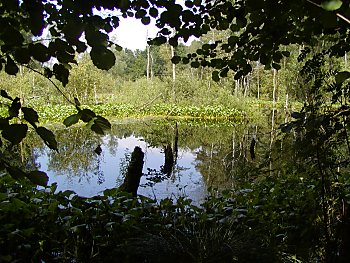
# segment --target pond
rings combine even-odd
[[[88,197],[100,194],[106,189],[120,186],[123,182],[130,159],[130,155],[136,146],[140,147],[145,154],[144,159],[143,174],[137,194],[157,199],[168,197],[176,198],[180,196],[189,197],[197,203],[205,197],[208,187],[223,188],[233,188],[249,180],[259,167],[259,162],[268,150],[270,134],[263,131],[261,126],[246,123],[240,124],[224,121],[175,120],[155,119],[131,120],[125,119],[113,123],[111,131],[105,136],[96,135],[86,128],[56,128],[54,132],[59,143],[59,153],[50,150],[35,136],[29,139],[31,145],[23,146],[21,155],[26,161],[26,168],[34,167],[46,172],[49,176],[49,184],[57,182],[58,190],[73,190],[79,195]],[[171,160],[171,165],[165,161],[166,151]]]

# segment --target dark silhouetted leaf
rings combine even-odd
[[[50,78],[54,75],[53,74],[52,70],[46,67],[44,69],[44,76],[48,78]]]
[[[8,125],[9,127],[9,122],[8,118],[1,118],[0,116],[0,130],[2,130],[6,128]]]
[[[14,117],[18,117],[19,113],[19,111],[21,107],[20,99],[17,96],[12,102],[10,107],[9,108],[8,113],[9,111],[9,116],[10,118]]]
[[[44,127],[38,127],[36,130],[37,134],[42,138],[44,142],[49,148],[57,151],[58,153],[58,147],[57,142],[55,138],[55,135],[49,130]]]
[[[341,71],[343,72],[338,72],[335,76],[335,78],[336,84],[340,84],[344,82],[346,80],[350,78],[350,72],[346,71]]]
[[[281,69],[281,65],[276,63],[272,63],[272,67],[277,70],[280,70]]]
[[[99,31],[91,30],[86,30],[85,33],[86,39],[88,44],[93,48],[97,47],[98,48],[106,47],[108,42],[108,35]]]
[[[27,178],[33,183],[37,185],[43,186],[43,187],[47,186],[48,181],[49,179],[46,173],[41,171],[32,171],[27,174]]]
[[[61,82],[63,86],[67,86],[65,85],[68,84],[69,71],[64,65],[60,64],[55,64],[53,67],[53,73],[56,78],[57,79]]]
[[[17,65],[15,63],[10,57],[10,56],[7,55],[7,58],[5,66],[5,72],[10,75],[16,75],[18,73],[19,69]]]
[[[95,148],[94,152],[98,155],[99,155],[103,152],[102,151],[101,145],[99,145]]]
[[[217,82],[220,80],[219,73],[218,71],[213,71],[212,74],[212,79]]]
[[[93,125],[92,123],[91,130],[98,134],[103,135],[104,135],[104,132],[102,128],[98,125],[94,123]]]
[[[290,57],[290,52],[288,51],[281,51],[282,55],[286,57]]]
[[[95,66],[99,68],[99,69],[108,70],[115,65],[115,56],[113,52],[108,49],[104,47],[93,47],[90,53],[91,58]]]
[[[12,124],[4,128],[3,132],[2,130],[2,135],[5,139],[9,141],[13,144],[19,144],[25,137],[27,133],[28,127],[26,124]]]
[[[188,60],[190,59],[185,57],[183,58],[182,59],[182,63],[184,64],[188,64],[190,60]]]
[[[153,16],[151,17],[156,18],[158,15],[158,10],[155,8],[153,7],[149,9],[149,12],[150,16]]]
[[[146,16],[142,17],[141,20],[142,24],[146,25],[150,24],[150,20],[151,22],[150,17]]]
[[[170,45],[174,47],[177,47],[178,45],[178,39],[174,37],[171,37],[168,42],[169,42]]]
[[[117,51],[121,51],[124,49],[122,47],[116,44],[115,43],[115,48]]]
[[[305,113],[301,112],[293,112],[291,113],[291,117],[292,117],[296,119],[301,119],[305,117]]]
[[[24,119],[30,123],[34,126],[35,126],[35,123],[39,122],[39,118],[38,114],[34,109],[26,107],[22,107],[21,109],[24,115]]]
[[[26,177],[26,173],[24,172],[20,169],[16,167],[11,166],[7,166],[6,169],[10,175],[12,177],[16,180],[20,180]]]
[[[8,25],[2,34],[2,38],[4,41],[6,45],[15,46],[21,46],[24,40],[23,36],[22,35],[19,31],[14,28]]]
[[[191,67],[195,68],[199,68],[200,64],[198,61],[195,61],[191,62],[190,66],[191,64]]]
[[[294,123],[287,123],[289,124],[284,124],[280,125],[280,128],[283,133],[289,133],[292,129],[294,127]]]
[[[1,90],[0,93],[1,96],[8,99],[12,101],[13,100],[12,97],[9,96],[5,90]]]
[[[171,62],[174,64],[178,64],[181,60],[181,57],[179,56],[175,56],[171,58]]]
[[[40,62],[47,62],[50,58],[49,52],[48,48],[44,45],[40,43],[35,43],[37,44],[33,44],[29,45],[29,49],[33,58]]]
[[[111,129],[111,125],[109,121],[103,117],[98,115],[94,121],[95,124],[102,128],[103,131]]]
[[[83,109],[81,112],[81,120],[86,123],[88,122],[97,115],[94,112],[89,109]]]
[[[22,64],[28,64],[30,62],[31,58],[30,51],[26,48],[18,48],[20,49],[16,49],[14,53],[14,57],[16,61]]]
[[[66,118],[63,123],[66,127],[68,127],[77,123],[80,119],[82,115],[80,111],[79,113],[71,115]]]

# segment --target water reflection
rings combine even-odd
[[[238,125],[226,122],[220,123],[214,122],[210,123],[182,122],[154,120],[146,121],[125,121],[114,124],[110,133],[104,137],[98,136],[85,129],[58,129],[55,133],[59,142],[59,153],[48,150],[44,145],[36,145],[36,162],[42,165],[40,169],[47,172],[50,179],[49,183],[57,182],[59,190],[71,189],[83,196],[91,196],[99,194],[105,189],[119,186],[123,183],[125,174],[130,158],[131,153],[136,146],[140,147],[145,154],[143,172],[138,193],[153,198],[177,197],[183,194],[197,201],[204,198],[208,186],[221,187],[234,187],[252,177],[258,168],[259,157],[265,153],[269,146],[258,126],[254,125]],[[254,141],[254,158],[252,158],[252,141]]]

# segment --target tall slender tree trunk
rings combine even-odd
[[[173,100],[175,104],[176,101],[176,87],[175,83],[176,79],[176,67],[174,63],[172,63],[172,72],[173,88]],[[174,47],[172,46],[170,46],[171,52],[171,57],[174,57],[175,53],[174,52]]]
[[[273,91],[272,98],[273,96],[272,108],[271,127],[270,146],[270,151],[269,155],[270,163],[270,175],[271,177],[272,169],[272,155],[271,157],[272,151],[272,147],[274,139],[274,135],[275,119],[275,111],[276,99],[277,81],[277,70],[273,69]]]
[[[94,81],[93,85],[94,95],[95,104],[98,104],[98,100],[96,87],[96,83]]]
[[[246,97],[248,93],[249,85],[249,75],[247,75],[247,76],[243,78],[244,93],[244,97]]]
[[[256,62],[257,72],[257,98],[259,101],[260,97],[260,74],[259,70],[260,62],[258,61]]]
[[[150,78],[150,47],[148,44],[146,48],[147,50],[147,62],[146,73],[146,77],[148,81]],[[147,29],[146,38],[146,42],[148,38],[148,31]]]
[[[154,61],[153,57],[154,56],[150,55],[151,62],[150,69],[151,81],[153,79],[154,75],[153,69]]]
[[[344,57],[345,61],[345,65],[347,68],[348,64],[348,55],[346,51]]]
[[[210,187],[211,181],[210,183],[211,179],[211,171],[212,163],[213,155],[214,145],[212,142],[211,146],[210,155],[210,160],[208,170],[207,186],[209,185]]]
[[[284,109],[285,113],[285,122],[286,124],[289,118],[289,108],[288,110],[289,104],[289,97],[288,93],[286,93],[286,97]]]
[[[147,80],[151,79],[150,78],[150,48],[148,44],[147,46],[147,65],[146,72]]]
[[[273,131],[275,124],[275,114],[276,98],[277,82],[277,70],[273,69],[273,87],[272,100],[273,98],[272,107],[272,114],[271,127]]]
[[[234,93],[237,98],[239,92],[240,80],[239,79],[235,81],[235,89]]]

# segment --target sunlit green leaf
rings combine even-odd
[[[321,6],[324,9],[328,11],[334,11],[338,9],[342,6],[342,1],[340,0],[329,0],[325,1],[322,1]]]

